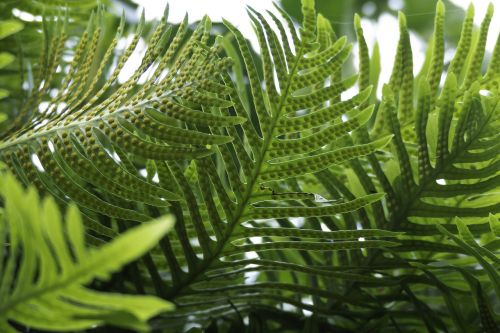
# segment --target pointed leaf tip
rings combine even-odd
[[[458,83],[457,82],[457,78],[455,74],[453,73],[449,73],[446,78],[444,85],[444,89],[452,87],[456,87]]]
[[[169,4],[167,3],[165,7],[163,16],[166,21],[168,19],[169,11],[170,7],[169,9]]]
[[[331,24],[329,19],[325,17],[321,14],[318,14],[317,17],[317,23],[318,27],[329,28],[331,29]]]
[[[345,87],[350,87],[354,85],[358,80],[359,76],[359,74],[355,74],[345,79],[343,83]]]
[[[163,235],[167,233],[174,226],[175,222],[175,220],[173,216],[169,215],[165,215],[153,221],[148,223],[155,225],[150,228],[153,229],[159,234]]]
[[[487,14],[485,15],[489,16],[493,16],[494,12],[494,7],[493,3],[490,2],[487,9]]]
[[[468,7],[467,10],[466,14],[466,18],[473,18],[475,12],[475,8],[473,3],[471,2]]]
[[[210,31],[210,30],[212,26],[212,22],[209,16],[207,15],[206,14],[203,18],[206,31]]]
[[[386,195],[387,194],[383,192],[381,193],[376,193],[370,194],[365,197],[366,198],[371,202],[375,202],[380,200],[384,198]]]
[[[382,88],[382,91],[383,99],[391,99],[393,96],[393,92],[389,84],[384,84]]]
[[[372,104],[361,111],[359,113],[357,116],[359,123],[362,125],[368,122],[368,121],[371,117],[375,107],[376,106]]]
[[[381,149],[388,145],[391,141],[394,135],[392,134],[385,137],[384,137],[372,142],[372,145],[377,149]]]
[[[303,0],[301,1],[302,5],[303,8],[307,8],[314,9],[315,5],[315,1],[313,0]]]
[[[364,101],[366,101],[371,94],[373,89],[373,86],[371,85],[369,86],[358,93],[358,96],[359,100]]]
[[[360,17],[356,12],[354,15],[354,25],[356,29],[361,29],[361,26]]]
[[[407,23],[405,14],[399,10],[398,15],[399,26],[401,30],[406,29]]]
[[[439,0],[436,6],[436,12],[437,14],[441,14],[441,15],[445,13],[445,6],[443,2],[444,1]]]
[[[339,43],[342,46],[344,46],[347,41],[347,37],[345,36],[343,36],[339,38],[335,43]]]
[[[224,18],[222,18],[222,22],[228,29],[233,30],[237,28],[228,20]]]

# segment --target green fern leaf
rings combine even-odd
[[[47,59],[46,68],[41,68],[30,96],[0,144],[0,157],[24,183],[36,185],[40,191],[47,191],[60,201],[75,200],[91,219],[96,219],[96,213],[126,220],[146,221],[150,218],[148,212],[141,208],[141,203],[160,207],[168,206],[168,201],[180,200],[179,196],[141,177],[138,170],[149,160],[182,160],[198,158],[212,154],[214,150],[207,147],[232,141],[231,136],[213,134],[211,129],[242,123],[244,119],[221,113],[218,109],[226,109],[232,103],[226,98],[230,88],[220,83],[220,74],[228,65],[228,59],[218,57],[216,47],[206,46],[210,27],[209,19],[205,18],[191,36],[185,19],[173,37],[165,15],[150,37],[148,46],[141,63],[129,79],[120,85],[118,78],[126,62],[137,47],[142,34],[144,17],[140,22],[130,44],[116,56],[114,54],[124,29],[123,19],[100,62],[96,62],[97,45],[103,40],[102,13],[100,9],[89,21],[87,28],[81,37],[61,82],[54,81],[64,73],[56,67],[67,44],[63,24],[57,20],[55,29],[63,30],[60,34],[46,35],[50,47],[43,58]],[[109,76],[105,73],[111,61],[117,58]],[[131,162],[132,168],[125,167],[127,161]],[[141,85],[136,84],[143,78],[146,82]],[[38,107],[44,103],[48,105],[43,109]],[[144,194],[136,193],[138,187]]]
[[[228,310],[226,299],[230,297],[234,306],[241,306],[254,294],[264,295],[276,286],[277,294],[267,300],[280,303],[294,301],[289,291],[321,297],[328,294],[302,284],[298,286],[287,283],[268,283],[246,286],[241,284],[246,269],[225,268],[225,263],[240,260],[245,253],[257,252],[261,261],[273,256],[276,271],[285,271],[293,266],[295,274],[314,275],[314,271],[300,271],[300,265],[278,259],[282,255],[299,251],[317,252],[360,251],[360,249],[398,246],[397,242],[380,239],[399,235],[375,230],[351,231],[353,239],[335,239],[341,234],[298,228],[289,222],[292,217],[317,219],[352,212],[382,199],[384,194],[371,194],[337,203],[316,201],[313,194],[287,188],[286,183],[302,182],[308,175],[381,149],[390,142],[390,136],[359,144],[343,142],[350,132],[366,125],[374,109],[366,103],[371,93],[370,86],[349,100],[342,100],[339,95],[357,82],[357,75],[342,80],[339,73],[351,50],[345,38],[335,39],[328,21],[315,14],[313,2],[303,2],[304,21],[298,35],[286,13],[281,17],[268,13],[276,29],[271,28],[270,21],[261,13],[249,9],[249,15],[254,25],[262,56],[262,78],[245,37],[231,23],[225,22],[239,48],[235,49],[227,38],[219,40],[234,57],[233,71],[247,77],[249,84],[248,93],[236,85],[229,75],[223,75],[224,84],[233,87],[229,94],[236,116],[246,119],[244,123],[221,130],[217,134],[233,136],[234,140],[217,146],[215,155],[195,160],[194,178],[189,176],[193,170],[177,162],[156,162],[160,182],[166,189],[182,196],[180,202],[172,204],[177,218],[176,234],[168,237],[171,256],[165,256],[172,275],[167,296],[185,307],[185,311],[203,320],[203,308],[219,307]],[[268,227],[268,221],[274,220],[283,221],[280,227]],[[254,271],[265,271],[269,268],[264,264]],[[168,317],[165,321],[181,321],[179,317]],[[221,286],[223,276],[232,279]],[[204,282],[203,276],[218,276]],[[254,237],[263,237],[263,242],[256,242]],[[260,305],[260,295],[252,302]],[[290,35],[294,43],[283,39]],[[344,123],[341,119],[342,115],[349,117]],[[351,276],[338,274],[339,279]],[[359,237],[370,238],[360,242]],[[162,266],[159,259],[155,266]],[[215,273],[224,268],[222,274]],[[181,267],[187,267],[186,273]]]
[[[382,256],[395,256],[399,268],[404,272],[406,267],[426,267],[422,275],[411,270],[401,289],[410,297],[401,303],[411,302],[417,311],[427,311],[427,314],[415,314],[426,322],[429,332],[449,327],[461,332],[468,332],[481,324],[485,331],[498,325],[498,318],[488,310],[491,306],[484,296],[485,289],[498,294],[498,260],[497,217],[500,207],[498,203],[499,175],[499,137],[496,129],[499,123],[499,100],[496,82],[498,78],[497,71],[491,63],[483,77],[481,70],[487,33],[493,10],[490,6],[480,29],[477,41],[472,42],[473,6],[469,7],[463,25],[461,38],[442,87],[440,81],[443,69],[443,35],[444,5],[438,1],[436,12],[434,37],[424,67],[416,79],[412,78],[411,53],[404,16],[400,15],[400,40],[390,83],[383,89],[381,102],[378,106],[375,122],[368,133],[358,132],[358,140],[378,138],[388,131],[393,134],[391,150],[385,148],[386,154],[368,155],[368,163],[361,160],[358,165],[351,164],[351,170],[331,169],[324,173],[342,179],[352,179],[347,184],[318,176],[319,181],[332,192],[357,193],[362,183],[362,191],[366,191],[370,182],[375,186],[375,190],[387,192],[387,203],[380,219],[380,211],[365,208],[367,220],[386,221],[380,229],[406,232],[397,239],[398,245],[382,250],[367,250],[368,256],[361,260],[360,266],[368,265],[374,269]],[[447,314],[439,319],[433,318],[426,306],[430,301]],[[360,47],[360,58],[365,60],[359,67],[370,71],[365,77],[371,75],[371,69],[367,64],[365,48]],[[464,321],[461,312],[478,318],[474,323]],[[409,320],[393,319],[402,327],[412,327]],[[416,285],[426,279],[430,289],[421,289]],[[434,288],[439,289],[440,296],[426,294]],[[355,21],[358,39],[362,40],[362,31]],[[444,242],[443,235],[452,239],[453,243]],[[493,60],[497,59],[495,48]]]
[[[93,291],[83,286],[95,278],[104,279],[123,265],[135,259],[151,248],[173,225],[172,218],[167,218],[145,224],[118,237],[112,242],[98,249],[89,248],[85,243],[85,233],[78,209],[73,204],[68,207],[63,223],[59,210],[52,198],[46,198],[41,202],[33,188],[25,191],[10,174],[2,174],[2,182],[0,192],[5,203],[0,232],[3,245],[0,254],[0,326],[3,332],[18,332],[9,322],[37,329],[56,331],[81,330],[106,323],[131,329],[148,330],[147,320],[161,312],[172,309],[172,304],[150,296],[131,296]],[[130,246],[137,239],[142,241]]]

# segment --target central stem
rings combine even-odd
[[[256,158],[254,165],[254,170],[251,176],[248,180],[243,198],[241,202],[237,207],[231,221],[228,221],[227,227],[222,239],[218,240],[216,248],[210,257],[206,258],[198,268],[194,272],[190,272],[184,280],[167,294],[167,299],[173,299],[182,294],[185,289],[191,284],[198,279],[199,276],[209,269],[215,260],[219,258],[227,242],[232,235],[234,230],[242,223],[241,218],[247,206],[248,202],[252,196],[257,186],[261,170],[263,165],[266,161],[266,157],[268,149],[274,137],[274,133],[277,122],[280,118],[283,107],[289,95],[289,91],[295,75],[297,74],[297,67],[303,55],[303,47],[300,47],[295,58],[293,65],[289,70],[289,75],[280,96],[280,101],[276,108],[276,112],[272,112],[271,106],[271,121],[263,136],[262,146],[260,151]],[[259,119],[263,122],[267,119]]]

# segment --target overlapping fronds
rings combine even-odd
[[[43,35],[51,29],[49,22],[52,16],[60,16],[60,20],[66,18],[66,39],[73,40],[80,35],[85,28],[87,22],[92,12],[98,5],[111,4],[111,1],[84,0],[80,1],[60,1],[17,0],[0,2],[0,47],[0,53],[0,117],[8,118],[15,115],[22,106],[27,94],[26,85],[32,80],[33,74],[40,63],[41,50],[49,46],[44,41]],[[103,17],[103,25],[114,26],[120,21],[120,12],[116,16],[108,12]],[[7,29],[14,27],[20,31],[4,39],[5,35],[4,22]],[[65,66],[67,58],[63,56],[61,60],[61,66]],[[0,122],[0,133],[8,122]],[[114,37],[110,34],[102,37],[107,41]],[[133,4],[125,6],[132,8]]]
[[[303,21],[299,28],[281,8],[265,13],[247,10],[260,46],[256,57],[244,35],[230,22],[224,22],[229,33],[209,44],[210,22],[206,17],[191,33],[185,19],[176,30],[166,23],[166,15],[150,36],[140,66],[125,83],[116,79],[143,36],[141,23],[126,49],[119,49],[122,25],[99,61],[95,56],[102,32],[99,13],[95,14],[75,49],[70,65],[58,69],[58,59],[66,48],[65,35],[48,35],[47,48],[29,99],[0,144],[0,157],[20,179],[54,195],[61,204],[71,199],[81,207],[91,234],[88,241],[103,243],[133,225],[170,211],[176,218],[175,231],[162,239],[154,250],[132,265],[118,281],[120,288],[136,289],[140,293],[153,293],[178,305],[175,311],[156,318],[154,328],[180,332],[189,324],[242,327],[246,316],[250,327],[281,329],[300,324],[307,331],[332,329],[342,332],[407,331],[456,332],[496,331],[499,283],[498,266],[500,147],[499,126],[500,48],[498,44],[483,75],[487,31],[493,14],[491,6],[478,32],[474,32],[472,7],[468,10],[455,55],[449,64],[445,62],[444,5],[438,1],[433,36],[423,69],[414,77],[411,43],[404,13],[399,15],[400,38],[391,79],[383,86],[381,100],[377,101],[376,89],[380,68],[377,46],[370,56],[359,16],[354,18],[359,54],[358,75],[344,77],[343,70],[353,48],[344,37],[338,38],[325,18],[315,13],[313,0],[302,0]],[[359,92],[344,97],[356,83]],[[314,315],[305,319],[308,310]]]
[[[235,309],[246,313],[252,309],[277,304],[317,310],[304,302],[304,298],[313,297],[324,301],[339,296],[317,276],[356,281],[373,287],[379,284],[375,276],[331,271],[315,265],[315,253],[327,252],[336,257],[368,248],[390,247],[399,244],[392,239],[399,234],[375,229],[356,230],[356,224],[347,225],[344,230],[333,222],[334,216],[356,210],[382,198],[384,194],[374,193],[344,200],[325,200],[317,195],[296,190],[299,183],[307,180],[307,175],[376,151],[388,143],[391,136],[357,145],[344,140],[368,121],[374,108],[366,103],[372,91],[368,88],[349,99],[341,99],[341,94],[357,82],[357,76],[341,79],[340,72],[352,49],[345,38],[336,39],[327,20],[316,16],[313,2],[307,0],[303,5],[304,19],[299,35],[286,13],[279,17],[271,12],[264,14],[248,9],[259,42],[262,59],[262,71],[258,70],[251,53],[250,46],[241,33],[229,22],[225,22],[238,48],[233,49],[228,39],[219,39],[233,58],[235,76],[248,78],[248,90],[242,88],[227,75],[223,76],[225,84],[235,86],[230,95],[236,115],[247,120],[239,126],[223,128],[219,134],[232,136],[234,141],[218,146],[216,155],[198,159],[183,173],[178,163],[156,164],[160,182],[173,192],[184,196],[177,209],[177,239],[170,237],[170,254],[166,253],[172,280],[165,296],[175,298],[178,310],[160,323],[166,325],[181,325],[186,319],[182,316],[194,316],[196,321],[209,319],[215,314],[234,314]],[[346,302],[370,306],[371,301],[361,295]],[[263,277],[254,283],[247,283],[248,274],[258,274]],[[300,226],[296,224],[295,217],[316,221]],[[322,220],[327,220],[329,231],[321,230]],[[326,306],[318,306],[319,311],[329,311]],[[285,274],[293,279],[280,279]],[[308,279],[316,281],[312,286]]]
[[[314,194],[293,190],[304,176],[376,151],[390,142],[390,135],[371,142],[356,145],[345,139],[369,120],[374,108],[366,102],[371,92],[369,87],[350,99],[342,99],[341,94],[356,83],[357,75],[341,80],[341,70],[352,49],[345,38],[337,39],[327,21],[314,13],[314,2],[304,2],[305,19],[299,35],[285,12],[280,19],[270,12],[269,19],[250,9],[263,57],[263,86],[246,40],[230,22],[226,24],[238,46],[233,55],[237,77],[248,78],[250,91],[247,95],[227,72],[229,60],[218,55],[220,45],[229,45],[223,38],[214,46],[206,46],[211,22],[206,17],[189,37],[186,19],[173,34],[164,17],[151,36],[139,67],[126,82],[118,84],[117,77],[141,38],[142,20],[129,46],[117,56],[112,66],[107,69],[122,33],[123,24],[101,59],[96,63],[95,54],[101,36],[100,11],[93,17],[75,49],[72,63],[62,71],[57,65],[65,46],[65,33],[47,37],[49,46],[29,99],[0,146],[1,157],[21,180],[53,194],[61,203],[71,199],[82,208],[95,243],[111,238],[128,226],[123,221],[143,222],[168,210],[177,216],[176,233],[161,241],[159,248],[134,267],[144,278],[136,277],[134,283],[137,290],[152,291],[165,298],[175,300],[179,307],[173,318],[167,318],[168,325],[183,325],[187,315],[195,315],[194,321],[202,323],[213,308],[232,312],[235,306],[296,303],[307,307],[300,297],[329,297],[331,293],[318,286],[312,288],[306,283],[294,284],[273,279],[261,284],[244,284],[245,271],[293,271],[294,276],[321,274],[322,269],[302,270],[303,263],[280,259],[284,255],[299,252],[337,252],[395,246],[395,242],[387,240],[399,234],[375,229],[356,230],[355,224],[339,231],[329,216],[353,211],[383,198],[383,192],[331,202]],[[323,232],[319,223],[299,227],[291,221],[295,217],[328,219],[331,231]],[[377,278],[351,274],[338,274],[339,278],[354,279],[373,285]],[[254,266],[247,253],[257,253],[262,260]],[[64,23],[56,21],[56,32]]]
[[[425,65],[417,78],[413,77],[412,52],[404,14],[400,13],[400,40],[390,82],[383,87],[381,102],[377,108],[377,117],[369,133],[364,129],[357,132],[357,141],[362,142],[389,134],[394,136],[386,154],[370,155],[367,162],[343,171],[343,175],[329,174],[339,180],[346,179],[347,185],[329,180],[323,175],[317,178],[326,186],[360,195],[374,190],[386,192],[386,204],[382,211],[376,204],[365,210],[366,224],[375,224],[384,230],[406,232],[397,241],[401,244],[386,251],[374,250],[356,266],[361,270],[376,270],[388,278],[398,278],[397,288],[388,288],[379,293],[371,293],[372,297],[394,301],[382,320],[372,317],[359,326],[371,330],[391,327],[395,330],[405,331],[420,328],[423,321],[428,331],[442,331],[465,332],[474,331],[497,332],[499,319],[492,309],[498,305],[498,226],[500,178],[500,138],[497,133],[500,123],[498,41],[484,74],[481,70],[484,60],[486,39],[494,8],[490,6],[477,33],[473,33],[474,7],[469,7],[464,21],[461,38],[454,56],[448,65],[444,60],[444,4],[438,1],[436,12],[435,29]],[[367,82],[374,83],[371,65],[362,31],[358,22],[358,38],[360,45],[360,77],[365,77]],[[404,316],[392,315],[398,311],[408,311]],[[349,291],[341,296],[347,297],[354,292]]]
[[[15,62],[16,57],[11,53],[7,52],[7,47],[4,46],[4,39],[10,36],[14,35],[20,31],[23,30],[24,26],[22,22],[13,19],[5,20],[0,19],[0,46],[2,47],[2,51],[0,53],[0,71],[6,68],[10,65]],[[0,87],[0,100],[4,99],[10,95],[10,91],[3,84]],[[7,116],[2,113],[2,119],[0,119],[0,124],[4,121]]]
[[[495,130],[500,121],[498,95],[498,88],[492,83],[499,79],[497,60],[500,49],[496,48],[485,75],[480,72],[483,61],[487,33],[493,10],[490,6],[474,44],[470,41],[473,7],[469,7],[458,48],[449,66],[448,73],[440,85],[444,62],[444,39],[442,29],[444,7],[440,1],[437,8],[436,25],[429,68],[425,68],[418,84],[405,84],[405,77],[412,81],[412,68],[399,60],[403,58],[411,58],[411,47],[407,42],[403,16],[401,16],[401,38],[393,74],[394,80],[404,80],[384,87],[382,99],[378,112],[378,119],[385,124],[385,131],[393,134],[393,151],[398,163],[391,162],[391,168],[385,172],[386,178],[392,180],[391,188],[386,188],[386,193],[393,193],[388,213],[391,224],[398,228],[425,231],[436,234],[435,224],[447,218],[460,217],[486,217],[491,213],[496,214],[500,212],[500,207],[495,199],[500,183],[499,137]],[[408,114],[408,122],[404,123],[404,114]],[[409,130],[415,134],[404,137]],[[375,131],[371,135],[381,135]]]
[[[95,278],[106,279],[112,273],[150,249],[173,226],[173,218],[166,218],[146,224],[118,237],[110,243],[98,249],[89,248],[85,243],[85,233],[79,212],[75,205],[70,205],[66,212],[64,221],[53,199],[49,197],[41,201],[33,187],[26,190],[9,174],[2,173],[0,192],[4,205],[0,218],[0,330],[5,333],[18,332],[19,325],[33,329],[52,331],[66,331],[82,330],[104,324],[109,324],[136,330],[148,330],[147,320],[161,312],[173,309],[173,304],[152,296],[139,296],[98,292],[84,286]],[[139,244],[135,239],[142,239]]]

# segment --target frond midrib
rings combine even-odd
[[[167,298],[174,298],[180,295],[189,285],[197,280],[199,276],[209,268],[219,257],[231,236],[234,229],[239,223],[242,216],[252,195],[267,153],[269,147],[273,139],[277,122],[280,117],[285,102],[288,97],[289,90],[293,79],[298,72],[296,70],[304,51],[304,44],[301,44],[295,57],[295,60],[293,64],[292,71],[287,80],[284,91],[280,98],[280,102],[275,113],[271,112],[271,123],[264,136],[263,145],[259,155],[256,158],[254,171],[251,178],[247,182],[246,190],[240,203],[232,220],[227,222],[227,228],[222,239],[217,241],[216,249],[212,256],[206,260],[202,260],[205,264],[200,266],[193,274],[188,274],[187,278],[178,285],[167,294]]]
[[[15,146],[20,145],[38,138],[42,138],[46,136],[49,136],[54,133],[67,131],[79,127],[85,127],[89,125],[94,125],[107,119],[119,116],[121,113],[130,111],[132,109],[139,108],[154,101],[159,101],[159,96],[146,101],[139,102],[132,105],[125,105],[118,108],[112,112],[102,115],[96,115],[90,119],[84,120],[77,119],[64,125],[52,127],[44,130],[43,128],[51,124],[55,120],[50,121],[45,125],[34,132],[30,132],[34,129],[32,129],[16,137],[16,134],[13,134],[13,139],[5,141],[0,141],[0,151],[9,149]],[[58,120],[63,122],[65,120]]]
[[[484,129],[488,124],[491,117],[495,111],[494,107],[489,115],[485,119],[481,126],[477,131],[470,141],[467,142],[463,145],[458,147],[455,151],[451,152],[439,167],[435,167],[431,173],[416,185],[415,190],[410,193],[407,200],[402,208],[398,212],[390,222],[395,226],[399,224],[408,222],[408,216],[409,212],[415,205],[420,203],[421,193],[425,190],[427,185],[434,182],[438,179],[440,174],[453,164],[455,159],[461,155],[468,147],[476,141]]]
[[[0,318],[2,313],[6,313],[12,308],[28,300],[33,299],[45,294],[49,294],[57,290],[66,288],[78,282],[82,283],[81,280],[82,275],[87,274],[95,269],[99,268],[99,263],[94,263],[92,266],[88,265],[83,265],[67,276],[65,278],[54,281],[51,285],[47,286],[45,285],[36,287],[30,292],[22,294],[20,297],[14,298],[0,307]]]

